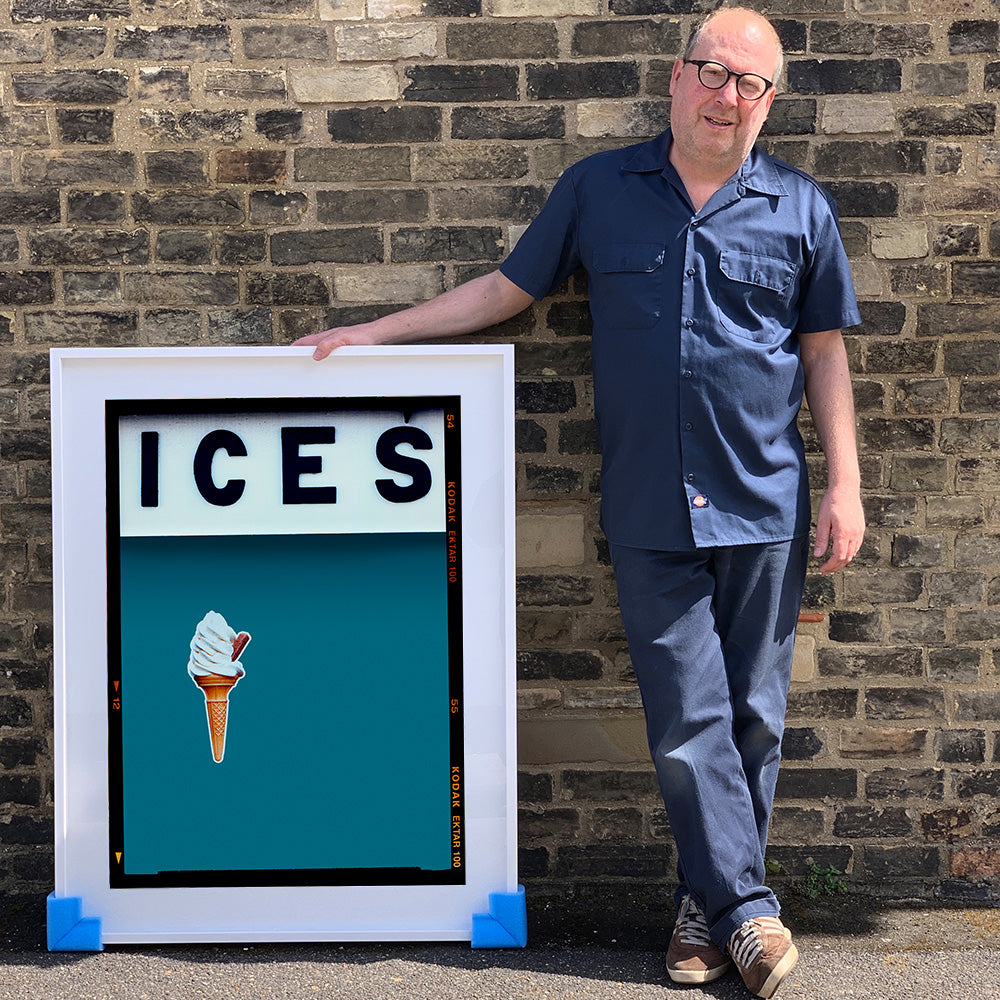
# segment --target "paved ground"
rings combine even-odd
[[[338,1000],[688,1000],[747,1000],[748,995],[734,972],[706,988],[674,987],[664,974],[662,952],[609,938],[590,945],[579,940],[586,928],[577,927],[560,943],[544,932],[524,950],[474,951],[464,944],[147,947],[116,947],[99,954],[49,954],[39,950],[0,953],[0,997],[4,1000],[264,1000],[334,997]],[[829,922],[841,924],[837,929],[797,929],[800,963],[778,993],[779,1000],[998,1000],[1000,996],[1000,909],[871,909],[846,905]]]

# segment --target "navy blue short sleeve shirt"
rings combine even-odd
[[[539,300],[581,266],[587,273],[594,326],[592,342],[596,411],[602,450],[602,527],[611,542],[643,548],[673,550],[787,540],[808,531],[810,515],[804,448],[796,423],[804,385],[798,337],[857,324],[860,320],[833,201],[811,177],[754,149],[738,173],[696,214],[679,177],[667,160],[669,131],[646,143],[586,158],[564,172],[542,210],[500,268],[505,277]]]

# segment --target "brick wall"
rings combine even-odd
[[[494,266],[539,208],[560,170],[589,152],[652,135],[666,124],[669,69],[691,22],[691,0],[10,0],[0,10],[0,564],[0,883],[14,912],[29,912],[52,884],[51,648],[47,348],[68,345],[280,344],[329,324],[362,319],[426,297]],[[779,0],[770,7],[788,49],[787,94],[776,101],[764,144],[822,179],[838,199],[865,320],[850,336],[870,533],[860,558],[837,579],[810,578],[806,606],[825,618],[802,626],[771,855],[793,879],[815,859],[882,893],[996,900],[1000,894],[1000,501],[1000,152],[996,116],[1000,74],[998,10],[990,0]],[[574,278],[551,299],[487,335],[517,343],[522,875],[538,886],[663,877],[673,853],[645,750],[640,713],[597,517],[598,487],[584,287]]]

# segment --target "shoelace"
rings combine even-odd
[[[748,920],[730,938],[729,949],[731,956],[742,969],[748,969],[763,952],[764,948],[761,936],[761,928],[756,920]]]
[[[711,944],[706,918],[689,895],[684,897],[678,917],[676,929],[680,939],[684,944],[696,946],[706,946]]]

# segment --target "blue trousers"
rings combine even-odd
[[[649,745],[678,854],[678,900],[689,892],[705,913],[713,940],[723,949],[740,924],[751,917],[777,914],[780,906],[771,890],[763,885],[766,840],[778,772],[794,640],[808,557],[808,536],[790,541],[676,552],[639,549],[617,545],[611,547],[621,611],[645,710]]]

